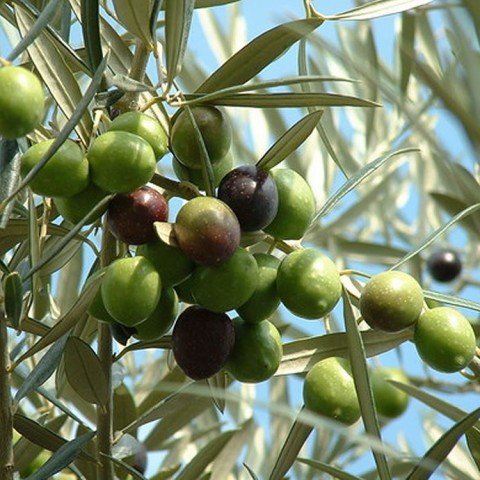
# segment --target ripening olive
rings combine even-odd
[[[408,406],[409,400],[408,394],[402,391],[387,381],[392,380],[402,383],[409,384],[408,378],[403,371],[397,368],[392,368],[378,367],[371,370],[370,375],[370,379],[375,405],[378,413],[382,416],[388,418],[394,418],[398,417],[404,413]]]
[[[449,249],[443,249],[435,252],[427,259],[427,267],[429,272],[434,279],[439,282],[449,282],[458,277],[462,269],[462,262],[457,252]]]

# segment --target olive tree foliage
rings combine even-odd
[[[150,453],[149,479],[208,479],[429,478],[432,474],[454,479],[478,479],[480,463],[480,413],[460,397],[478,395],[478,358],[464,372],[440,377],[417,359],[406,359],[413,332],[388,333],[372,332],[360,321],[359,298],[367,276],[374,272],[400,268],[420,281],[427,301],[462,308],[478,334],[475,269],[480,231],[478,169],[472,160],[479,153],[480,7],[476,1],[381,0],[357,3],[348,11],[324,16],[321,2],[297,1],[303,16],[293,19],[271,7],[277,25],[253,38],[239,0],[112,0],[13,0],[0,2],[0,24],[9,44],[2,44],[1,63],[15,62],[35,72],[47,88],[48,112],[44,123],[26,137],[0,143],[1,226],[0,237],[3,301],[0,338],[0,439],[7,439],[0,455],[0,478],[12,478],[10,453],[17,471],[25,470],[42,451],[50,460],[27,478],[145,478],[130,461],[143,444]],[[301,242],[275,242],[266,235],[247,235],[242,241],[254,251],[290,251],[300,244],[324,250],[342,272],[343,295],[339,307],[322,321],[305,322],[280,309],[271,320],[282,333],[284,352],[277,374],[261,388],[234,382],[222,372],[206,381],[190,381],[172,361],[170,335],[154,342],[132,341],[125,347],[113,342],[108,327],[88,315],[87,309],[99,287],[99,279],[85,283],[98,262],[108,263],[117,255],[101,222],[88,226],[62,221],[49,199],[34,196],[18,175],[20,157],[30,144],[53,137],[58,148],[67,138],[76,139],[85,150],[108,123],[107,108],[142,110],[157,118],[166,131],[177,108],[205,104],[225,107],[233,126],[233,154],[236,164],[263,162],[271,168],[281,162],[305,176],[315,193],[318,213]],[[305,410],[298,394],[304,374],[319,360],[333,356],[349,358],[363,418],[348,428]],[[381,363],[386,353],[408,372],[410,384],[396,384],[411,397],[411,408],[421,409],[426,444],[404,429],[397,439],[385,436],[389,426],[379,419],[371,393],[367,357]],[[428,252],[452,240],[461,251],[465,266],[461,277],[439,293],[424,270]],[[172,198],[187,199],[199,194],[192,184],[176,181],[167,158],[158,163],[154,182]],[[387,61],[378,49],[384,40],[374,33],[375,18],[395,14],[394,61]],[[189,42],[192,21],[217,64],[212,67]],[[438,115],[460,133],[460,152],[437,132]],[[209,184],[211,171],[207,154],[201,167]],[[336,37],[322,33],[326,25],[336,23]],[[272,77],[270,64],[287,73]],[[13,428],[19,436],[12,449]],[[458,393],[453,402],[444,394]]]

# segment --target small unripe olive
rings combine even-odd
[[[404,413],[408,406],[409,400],[408,394],[402,391],[387,381],[394,380],[405,384],[409,382],[408,378],[403,371],[397,368],[392,368],[378,367],[371,370],[370,375],[370,379],[375,405],[378,413],[384,417],[389,418],[394,418],[398,417]]]
[[[153,149],[157,160],[158,160],[164,156],[168,150],[168,139],[164,130],[158,121],[152,117],[144,113],[136,111],[130,111],[120,115],[113,120],[109,127],[109,131],[123,131],[138,135],[149,143]]]
[[[112,193],[123,193],[130,192],[149,182],[155,172],[156,162],[154,151],[148,142],[139,136],[128,132],[120,131],[109,131],[95,139],[87,155],[90,163],[91,174],[93,182],[105,191]]]
[[[305,405],[309,410],[348,425],[355,423],[360,418],[360,409],[353,379],[349,370],[344,367],[337,358],[331,357],[317,362],[308,373],[305,378],[303,389],[303,397]]]
[[[261,253],[257,253],[253,255],[257,263],[258,268],[257,283],[255,290],[252,295],[246,302],[236,309],[237,312],[243,320],[255,323],[269,318],[277,309],[280,303],[280,299],[277,292],[277,288],[276,284],[278,267],[280,263],[279,259],[271,255]]]
[[[117,260],[108,266],[101,287],[101,294],[105,308],[114,320],[127,326],[134,326],[144,320],[152,314],[159,300],[161,292],[161,281],[160,276],[153,265],[144,257],[137,256]]]
[[[195,300],[199,305],[210,310],[218,312],[225,312],[236,308],[245,303],[252,295],[255,290],[258,279],[258,267],[254,257],[246,250],[242,248],[238,248],[232,256],[220,265],[206,266],[200,266],[192,273],[192,293]]]
[[[68,197],[77,194],[86,188],[89,183],[89,165],[87,160],[81,149],[76,143],[71,140],[66,140],[55,153],[35,176],[29,184],[33,192],[39,195],[51,197]],[[30,147],[21,158],[21,172],[22,176],[26,176],[41,160],[43,156],[47,153],[54,140],[45,140]]]
[[[43,118],[45,110],[45,98],[42,85],[37,76],[26,69],[22,67],[12,66],[5,66],[0,69],[0,136],[8,139],[12,139],[24,136],[36,128]]]
[[[313,193],[308,183],[294,170],[282,168],[270,171],[276,184],[278,193],[278,210],[276,215],[272,222],[264,228],[265,232],[275,237],[282,239],[299,239],[304,235],[312,220],[315,213],[315,201]]]
[[[277,281],[278,294],[283,304],[294,314],[307,319],[318,319],[330,312],[336,305],[341,295],[341,287],[340,276],[334,263],[327,257],[320,252],[312,248],[307,248],[290,253],[285,257],[278,268]]]
[[[190,109],[202,137],[212,165],[224,158],[230,148],[231,140],[231,127],[228,118],[222,111],[215,107],[211,106],[197,106]],[[200,161],[201,155],[194,126],[192,124],[190,114],[183,109],[175,118],[171,131],[170,140],[171,148],[176,158],[184,165],[189,168],[200,169],[201,165]]]
[[[262,382],[272,377],[279,367],[283,352],[280,334],[274,325],[266,320],[256,323],[248,323],[239,318],[234,319],[235,337],[235,344],[227,364],[226,369],[232,377],[241,382],[248,383],[257,383]]]
[[[466,367],[474,357],[476,346],[476,338],[470,322],[460,313],[454,309],[447,307],[438,307],[424,312],[418,320],[413,338],[418,354],[432,368],[439,371],[449,373],[456,372]]]
[[[364,288],[360,298],[360,310],[363,318],[371,328],[392,332],[400,331],[414,324],[417,320],[421,312],[423,305],[423,293],[421,287],[415,279],[406,273],[395,271],[388,271],[373,276],[367,283]]]

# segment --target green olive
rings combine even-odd
[[[29,184],[33,192],[39,195],[51,197],[69,197],[77,194],[86,188],[89,183],[89,165],[87,160],[81,149],[76,143],[71,140],[66,140],[56,152],[35,176]],[[22,157],[21,162],[21,174],[24,177],[37,165],[55,140],[46,140],[34,145],[28,149]]]
[[[417,320],[422,310],[424,297],[421,287],[415,279],[406,273],[395,271],[388,271],[373,276],[366,284],[361,295],[360,302],[360,310],[363,318],[371,328],[392,332],[400,331],[414,324]]]
[[[236,308],[245,303],[252,295],[255,290],[258,279],[258,268],[254,256],[242,248],[238,248],[232,256],[220,265],[208,266],[199,266],[192,275],[192,293],[194,298],[199,305],[209,310],[216,312],[225,312]]]
[[[418,354],[429,366],[436,370],[447,373],[456,372],[466,367],[474,357],[476,348],[476,338],[470,322],[459,312],[449,307],[438,307],[424,312],[418,320],[413,338]]]
[[[256,323],[248,323],[239,318],[234,319],[235,339],[234,347],[226,366],[226,369],[231,376],[240,382],[249,383],[257,383],[262,382],[272,377],[279,367],[283,351],[280,334],[274,325],[266,320]]]
[[[230,123],[227,116],[223,112],[217,108],[212,106],[197,106],[190,109],[202,137],[212,165],[224,158],[230,148],[232,133]],[[201,156],[196,134],[189,114],[186,110],[182,110],[175,118],[171,131],[170,142],[172,150],[175,156],[184,166],[195,169],[200,169],[201,165],[200,160]]]
[[[376,408],[378,413],[384,417],[389,418],[394,418],[398,417],[404,413],[408,406],[409,400],[409,395],[390,384],[388,380],[393,380],[401,383],[408,384],[409,382],[408,378],[402,370],[395,368],[390,368],[378,367],[370,371],[370,380]]]
[[[135,326],[136,332],[132,335],[137,339],[147,341],[157,340],[163,336],[171,328],[178,313],[178,298],[176,292],[171,287],[163,289],[157,306],[152,314],[145,320]]]
[[[168,245],[160,240],[156,242],[144,244],[137,247],[136,254],[143,256],[149,260],[153,264],[160,274],[163,288],[176,285],[187,279],[191,274],[195,267],[194,262],[190,259],[178,248]]]
[[[37,76],[32,73],[23,67],[11,66],[0,67],[0,135],[8,139],[12,139],[24,136],[36,128],[42,120],[45,112],[45,98],[42,85]]]
[[[155,154],[149,143],[138,135],[122,131],[109,131],[95,139],[88,153],[92,178],[93,182],[102,189],[111,193],[123,193],[130,192],[149,182],[155,172],[156,162]]]
[[[119,259],[108,266],[101,287],[101,293],[105,309],[117,322],[127,326],[134,326],[149,317],[155,310],[161,294],[161,281],[160,276],[153,265],[144,257],[138,256]]]
[[[360,418],[360,409],[353,379],[350,372],[334,356],[317,362],[308,373],[305,378],[303,389],[303,397],[305,405],[309,410],[348,425],[355,423]]]
[[[163,157],[168,152],[168,139],[164,130],[158,121],[152,117],[144,113],[136,111],[131,111],[122,114],[115,118],[110,125],[108,131],[122,131],[131,133],[139,136],[145,140],[150,144],[154,151],[157,161]]]
[[[92,183],[82,191],[71,197],[55,197],[53,200],[58,212],[61,214],[64,219],[73,223],[77,223],[85,217],[102,199],[106,197],[107,193]],[[104,213],[108,207],[108,204],[105,204],[104,208],[98,211],[96,215],[90,216],[86,224],[92,223]]]
[[[280,303],[276,285],[277,273],[278,267],[280,263],[279,259],[271,255],[261,253],[257,253],[253,255],[257,263],[258,268],[257,285],[252,295],[246,302],[236,309],[237,312],[243,320],[255,323],[269,318],[277,309]]]
[[[267,233],[277,238],[284,239],[300,239],[304,235],[314,216],[315,212],[315,199],[312,191],[308,183],[296,171],[289,169],[277,169],[270,172],[275,182],[278,192],[278,210],[274,220],[263,230]]]
[[[293,313],[303,318],[310,319],[317,319],[323,317],[335,307],[341,295],[342,288],[338,271],[334,263],[327,257],[313,248],[307,248],[290,253],[285,257],[279,267],[277,277],[277,287],[279,296],[283,304]]]

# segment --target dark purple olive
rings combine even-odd
[[[136,327],[131,327],[125,326],[116,322],[115,323],[111,322],[110,325],[111,332],[114,339],[119,343],[124,346],[126,345],[131,336],[137,332]]]
[[[158,240],[153,225],[155,221],[166,222],[168,217],[168,204],[163,195],[156,190],[146,186],[144,186],[129,193],[115,195],[111,201],[108,208],[107,217],[108,224],[114,236],[118,239],[128,244],[135,245],[139,245]]]
[[[449,282],[455,279],[461,273],[462,267],[461,259],[455,251],[447,249],[443,249],[435,252],[427,259],[427,267],[431,276],[438,282]]]
[[[278,208],[278,193],[276,185],[273,179],[269,173],[253,165],[243,165],[229,172],[221,181],[218,190],[218,198],[228,205],[235,213],[239,221],[242,230],[247,231],[254,231],[263,229],[271,223],[277,214]]]
[[[235,335],[232,320],[224,313],[216,313],[197,306],[192,306],[183,311],[177,320],[172,335],[172,347],[174,357],[178,365],[187,376],[195,380],[206,379],[219,372],[227,362],[234,346]]]

